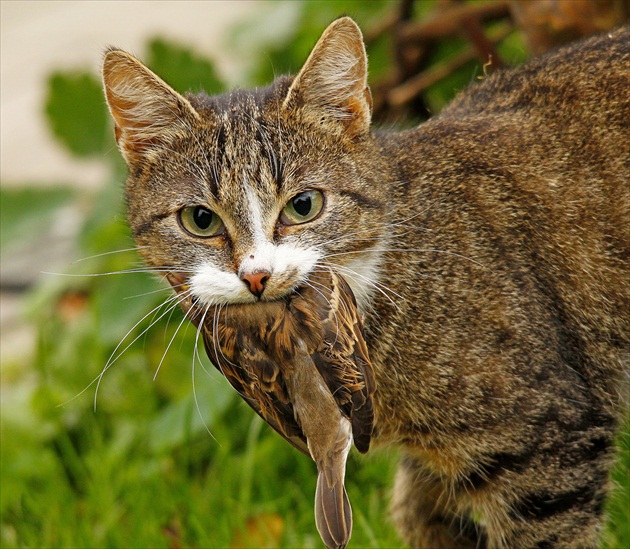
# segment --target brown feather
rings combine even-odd
[[[208,356],[230,383],[257,413],[275,429],[303,452],[308,454],[304,437],[287,394],[285,377],[294,357],[298,354],[298,345],[304,344],[314,363],[344,416],[351,421],[354,443],[363,454],[368,450],[372,431],[373,417],[372,395],[375,389],[374,377],[366,345],[362,333],[362,326],[352,291],[343,278],[332,269],[322,268],[319,272],[312,274],[308,283],[284,299],[250,305],[233,305],[223,308],[220,313],[211,311],[202,316],[191,298],[182,298],[181,305],[196,326],[205,318],[201,331]]]

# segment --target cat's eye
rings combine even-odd
[[[211,210],[203,206],[192,206],[181,209],[178,213],[180,224],[186,231],[195,236],[202,237],[210,237],[217,236],[223,233],[224,229],[223,223],[220,217]]]
[[[285,206],[280,217],[280,221],[286,225],[294,225],[304,223],[312,220],[316,218],[322,210],[324,205],[324,198],[322,193],[317,190],[310,190],[301,193],[293,197]]]

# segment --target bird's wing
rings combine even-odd
[[[306,455],[310,456],[305,436],[296,420],[292,403],[289,401],[284,380],[280,369],[266,354],[263,350],[243,341],[236,348],[228,346],[219,347],[217,342],[213,340],[211,332],[204,326],[202,330],[205,349],[210,360],[251,408],[278,433],[296,448]],[[233,334],[222,334],[227,342]],[[244,336],[235,332],[234,337]]]
[[[313,361],[335,399],[344,416],[351,421],[354,444],[360,452],[365,453],[369,448],[373,427],[374,416],[372,398],[376,385],[373,371],[363,334],[363,330],[353,293],[348,285],[342,277],[331,271],[330,278],[318,284],[330,283],[328,298],[320,301],[321,318],[324,335],[323,342],[312,355]]]

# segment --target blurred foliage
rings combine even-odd
[[[65,189],[2,191],[1,250],[13,249],[44,233],[53,215],[71,201],[79,201],[87,214],[77,242],[77,261],[69,267],[67,276],[49,277],[30,292],[26,304],[28,316],[37,331],[37,345],[30,366],[3,364],[2,439],[0,510],[2,519],[0,535],[2,547],[321,547],[313,519],[315,466],[277,436],[244,404],[196,348],[196,333],[170,299],[170,289],[143,268],[125,222],[121,184],[125,176],[96,73],[57,72],[49,78],[44,110],[52,133],[75,157],[100,156],[110,165],[110,176],[96,195],[76,194]],[[399,3],[384,0],[366,1],[275,2],[233,31],[232,45],[252,62],[242,84],[267,84],[276,74],[297,71],[323,29],[334,18],[348,13],[366,29],[388,15]],[[395,547],[401,544],[385,516],[396,456],[372,451],[368,457],[352,454],[348,467],[348,492],[354,505],[355,525],[350,547]],[[148,43],[146,60],[149,67],[178,90],[221,92],[226,88],[212,61],[192,49],[157,38]],[[454,93],[479,74],[479,63],[465,66],[427,91],[431,108],[440,109]],[[607,530],[608,547],[630,545],[630,535],[623,515],[628,499],[620,492],[610,505],[614,525]],[[385,77],[391,65],[391,41],[386,33],[369,44],[371,77]],[[505,59],[523,59],[522,41],[512,37],[501,46]],[[614,478],[628,490],[628,437],[625,440],[625,457]],[[460,45],[454,42],[443,45],[431,54],[436,63]],[[416,18],[424,15],[434,2],[415,2]]]
[[[66,205],[75,195],[71,189],[55,187],[48,189],[37,189],[27,186],[22,188],[4,189],[0,190],[0,257],[12,249],[22,246],[27,242],[41,237],[46,231],[54,214],[61,206]]]
[[[216,94],[224,90],[224,84],[219,77],[211,61],[189,49],[160,38],[155,38],[149,42],[148,48],[147,65],[169,83],[176,90],[199,92],[204,91],[209,94]]]
[[[341,0],[315,0],[306,2],[283,2],[271,3],[265,13],[256,16],[256,20],[246,21],[236,27],[232,38],[234,45],[247,51],[249,57],[250,73],[247,85],[266,85],[279,75],[290,73],[295,74],[301,67],[321,33],[331,21],[343,15],[350,15],[363,28],[367,28],[391,9],[395,9],[397,3],[390,0],[353,1]],[[379,48],[378,52],[370,50],[370,73],[372,77],[382,74],[390,60],[387,52]]]
[[[78,156],[88,156],[102,153],[109,140],[107,130],[109,129],[108,112],[103,100],[102,87],[100,81],[96,76],[89,73],[76,72],[72,73],[56,72],[50,76],[48,84],[48,95],[45,107],[48,123],[55,137],[74,154]]]

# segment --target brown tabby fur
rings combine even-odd
[[[472,86],[440,115],[412,130],[396,133],[370,132],[370,97],[365,82],[365,56],[360,31],[347,17],[330,25],[297,78],[280,77],[268,88],[213,97],[177,94],[129,55],[113,50],[105,58],[104,81],[121,148],[130,169],[127,187],[130,225],[148,263],[162,270],[193,274],[198,265],[208,262],[235,274],[254,243],[243,185],[259,199],[268,241],[322,251],[320,262],[338,268],[351,285],[364,316],[365,334],[376,377],[374,443],[400,446],[403,454],[390,507],[403,539],[414,547],[596,547],[613,453],[613,437],[621,411],[621,390],[630,348],[630,319],[628,303],[629,213],[630,32],[625,29],[574,45]],[[205,203],[225,221],[225,234],[204,240],[186,235],[175,219],[180,207]],[[283,206],[295,195],[313,187],[325,193],[324,213],[307,224],[286,226],[276,221]],[[269,282],[269,299],[288,293],[297,283],[289,274]]]

